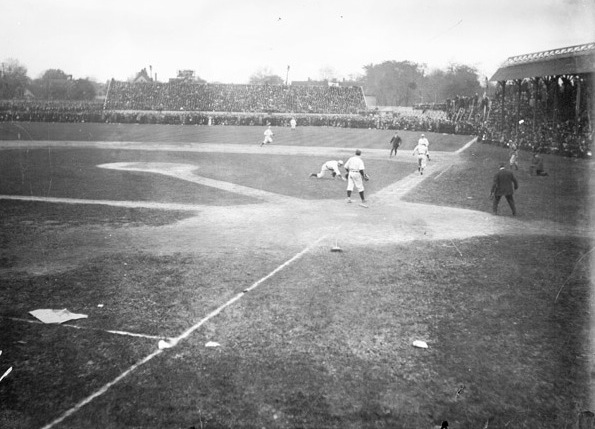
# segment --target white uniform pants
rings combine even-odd
[[[360,192],[364,191],[363,179],[359,171],[350,171],[349,174],[348,179],[347,190],[349,191],[353,191],[354,187],[356,188],[358,192]]]
[[[319,179],[324,177],[327,171],[330,172],[331,176],[333,176],[333,179],[336,175],[337,174],[333,175],[334,171],[332,170],[330,170],[324,166],[321,169],[320,173],[317,174],[317,178],[319,178]]]
[[[418,155],[418,168],[422,171],[425,169],[427,161],[427,157],[426,154],[422,154],[424,155]]]

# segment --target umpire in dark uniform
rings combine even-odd
[[[499,169],[494,178],[490,196],[493,198],[493,212],[496,216],[498,205],[502,196],[504,195],[512,211],[513,216],[516,216],[516,209],[513,197],[514,190],[518,190],[518,183],[512,171],[506,169],[504,164],[500,164]]]

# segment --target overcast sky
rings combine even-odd
[[[446,68],[449,63],[461,63],[476,67],[481,75],[491,77],[501,63],[511,56],[595,41],[595,0],[212,0],[0,0],[0,61],[15,59],[28,68],[28,77],[37,78],[47,69],[58,68],[77,78],[89,77],[99,81],[127,79],[146,66],[163,82],[176,75],[179,69],[194,69],[197,75],[210,82],[247,83],[251,75],[264,67],[285,79],[289,64],[289,80],[320,79],[322,69],[331,70],[338,79],[364,73],[363,66],[388,61],[412,61],[433,68]]]

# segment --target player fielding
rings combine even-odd
[[[326,172],[330,170],[333,180],[337,177],[344,181],[346,180],[342,175],[340,171],[339,167],[343,166],[343,161],[339,160],[330,160],[323,164],[319,173],[311,173],[309,177],[323,178]]]
[[[352,203],[351,195],[354,188],[355,187],[359,193],[361,200],[360,206],[367,208],[368,206],[364,194],[364,188],[363,181],[369,180],[369,178],[366,174],[363,160],[360,158],[361,152],[358,148],[355,152],[355,156],[349,158],[344,167],[347,171],[346,177],[348,181],[347,188],[347,203]]]

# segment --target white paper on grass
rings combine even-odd
[[[421,348],[425,348],[427,349],[428,347],[427,343],[423,341],[419,340],[415,340],[412,345],[415,347]]]
[[[173,346],[170,343],[163,340],[160,340],[158,343],[158,348],[161,349],[171,348]]]
[[[88,318],[88,316],[84,314],[79,314],[73,313],[65,309],[37,309],[39,310],[30,311],[29,313],[44,323],[49,324],[58,324],[66,322],[66,321],[84,318]]]
[[[220,345],[219,343],[211,341],[210,341],[205,344],[205,347],[219,347]]]

